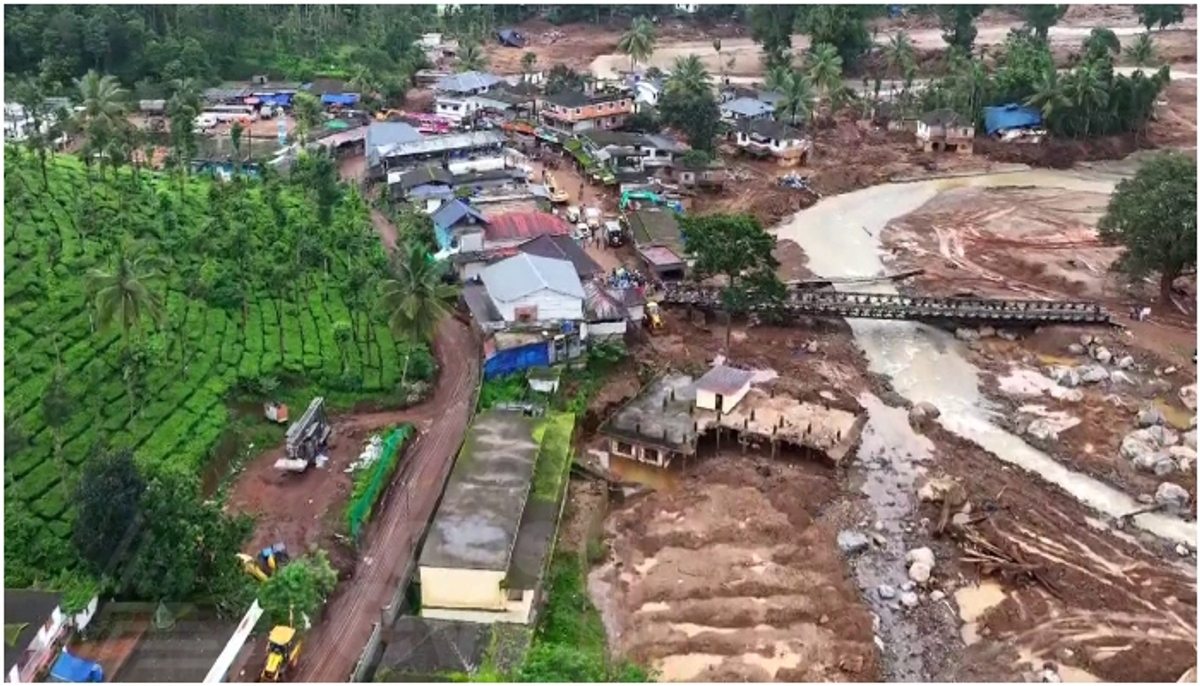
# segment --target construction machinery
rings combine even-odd
[[[375,114],[376,121],[384,122],[401,120],[406,114],[403,110],[389,109],[385,109]]]
[[[284,543],[280,542],[261,550],[256,558],[243,553],[237,553],[236,556],[244,571],[262,583],[272,576],[284,565],[291,561]]]
[[[645,318],[652,334],[659,332],[664,328],[664,324],[660,307],[657,301],[647,301],[645,308]]]
[[[268,644],[267,655],[260,676],[260,682],[279,682],[297,666],[301,648],[301,641],[296,629],[290,625],[286,626],[281,625],[273,627],[268,636]]]
[[[619,221],[606,221],[604,224],[606,243],[611,247],[619,247],[625,243],[625,232]]]
[[[305,471],[323,455],[328,446],[328,442],[332,432],[325,413],[323,397],[318,397],[313,399],[302,417],[291,425],[286,432],[286,456],[276,461],[275,468],[284,471],[300,473]]]
[[[624,212],[632,202],[648,201],[654,205],[663,205],[677,214],[683,214],[683,208],[680,202],[668,199],[655,193],[648,191],[626,191],[621,194],[619,206],[620,211]]]

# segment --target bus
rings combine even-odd
[[[453,128],[452,122],[446,118],[435,115],[419,113],[406,114],[404,118],[422,134],[444,134],[452,132]]]
[[[253,120],[257,118],[257,112],[255,108],[249,105],[216,105],[207,108],[201,115],[210,115],[220,122],[226,122],[240,120]]]

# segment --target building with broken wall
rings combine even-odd
[[[686,460],[697,456],[701,444],[711,440],[716,450],[727,440],[729,445],[736,443],[744,449],[769,446],[772,456],[787,449],[820,454],[838,464],[856,443],[867,418],[850,412],[804,402],[753,385],[753,372],[718,364],[699,379],[687,374],[671,373],[657,378],[603,423],[598,431],[608,439],[608,454],[664,468],[677,459]]]

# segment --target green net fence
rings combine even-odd
[[[368,474],[355,475],[355,487],[347,513],[350,536],[357,543],[363,524],[368,521],[373,508],[400,461],[403,446],[413,433],[413,426],[406,424],[394,429],[384,438],[379,459],[367,469]]]

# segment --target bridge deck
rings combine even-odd
[[[931,321],[958,321],[972,323],[1080,323],[1097,324],[1110,323],[1111,314],[1097,303],[1081,301],[1044,301],[1038,300],[967,298],[946,298],[885,294],[790,290],[783,305],[786,314],[797,316],[827,316],[831,317]],[[664,306],[679,305],[707,309],[721,309],[720,288],[677,286],[666,291],[660,301]]]

